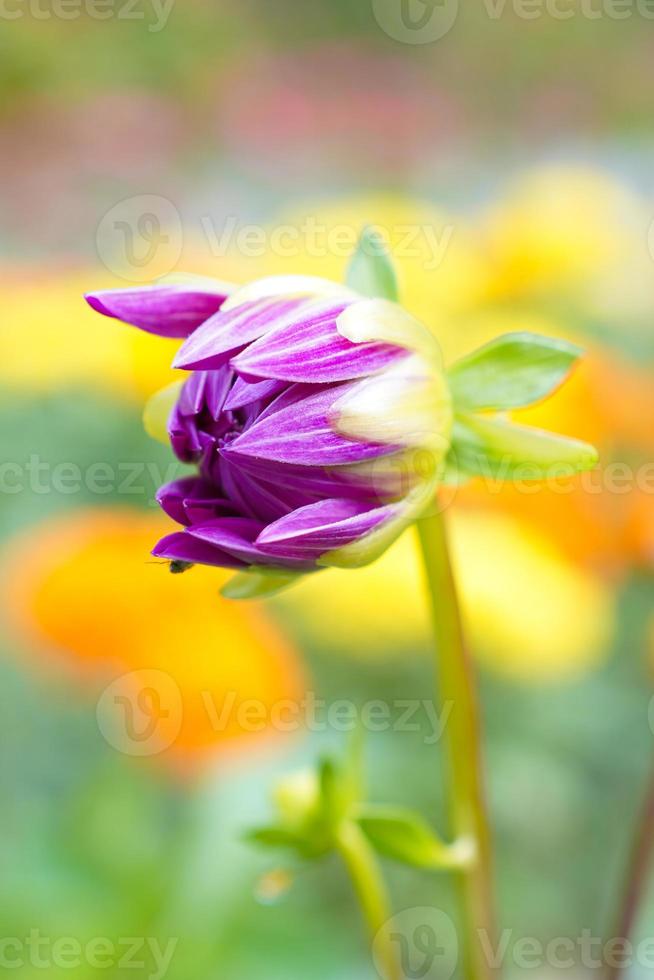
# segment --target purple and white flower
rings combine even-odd
[[[184,338],[173,365],[189,375],[166,410],[168,438],[178,459],[196,466],[196,473],[160,488],[157,499],[164,511],[182,527],[159,542],[152,553],[174,562],[300,574],[327,565],[354,567],[372,561],[432,500],[440,466],[449,448],[452,412],[449,390],[440,365],[438,348],[430,333],[399,306],[387,300],[365,298],[336,283],[308,277],[270,277],[231,292],[226,285],[205,280],[88,294],[87,301],[98,311],[162,336]]]

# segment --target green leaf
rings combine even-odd
[[[321,793],[321,801],[322,813],[326,826],[332,828],[339,823],[347,807],[347,803],[342,771],[337,762],[331,758],[327,757],[320,762],[319,769],[319,778]]]
[[[362,232],[355,252],[349,264],[346,276],[347,285],[363,296],[398,301],[399,292],[395,269],[382,236],[370,226],[365,226]]]
[[[466,410],[503,410],[528,406],[546,397],[563,382],[583,352],[579,347],[565,340],[523,332],[508,334],[497,338],[454,364],[447,376],[456,408]]]
[[[358,824],[376,850],[385,856],[413,867],[429,869],[449,868],[460,865],[469,850],[458,846],[450,847],[444,843],[421,816],[408,809],[399,807],[366,805],[358,809],[356,817]]]
[[[296,583],[303,574],[282,569],[260,566],[251,566],[248,570],[236,573],[220,590],[220,594],[225,598],[236,600],[243,600],[257,598],[265,598],[275,595]]]
[[[598,460],[597,450],[588,443],[534,428],[520,425],[501,419],[459,414],[455,418],[452,443],[448,464],[469,475],[480,475],[496,479],[538,480],[568,476],[593,468]]]
[[[313,840],[283,826],[272,825],[247,831],[244,836],[245,840],[268,848],[284,848],[293,850],[305,858],[310,858],[319,856],[325,852],[327,846],[324,840]]]
[[[246,831],[244,836],[246,840],[268,847],[273,847],[286,846],[295,848],[299,846],[304,846],[304,839],[298,834],[284,827],[273,825]]]
[[[169,439],[167,427],[170,415],[179,397],[184,381],[176,381],[155,392],[146,403],[143,413],[143,422],[146,432],[154,439],[169,446]]]
[[[360,740],[357,738],[350,743],[347,755],[343,760],[326,757],[321,761],[319,768],[319,779],[321,790],[321,802],[323,818],[327,826],[333,829],[360,800],[363,790],[362,760],[359,751]]]

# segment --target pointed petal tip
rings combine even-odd
[[[90,307],[95,311],[106,316],[111,316],[113,315],[102,300],[101,298],[101,293],[97,292],[90,292],[83,294],[83,297]]]

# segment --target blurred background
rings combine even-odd
[[[414,805],[439,822],[438,721],[430,710],[429,631],[414,540],[408,535],[381,561],[360,573],[325,572],[275,600],[245,606],[218,598],[223,573],[202,568],[176,577],[148,554],[166,523],[152,502],[155,489],[178,472],[170,453],[141,430],[142,400],[169,380],[173,344],[94,315],[81,300],[84,290],[137,284],[182,269],[238,282],[282,270],[341,277],[363,223],[377,224],[395,252],[405,304],[435,331],[447,362],[501,332],[524,329],[578,339],[589,353],[569,385],[547,404],[522,413],[528,421],[593,441],[601,448],[602,467],[575,480],[537,488],[470,483],[448,499],[457,566],[483,700],[489,791],[496,844],[501,925],[509,931],[507,974],[522,972],[510,950],[521,938],[608,937],[653,749],[654,573],[654,178],[651,115],[653,10],[645,3],[457,2],[292,0],[7,0],[0,11],[0,313],[2,614],[5,625],[0,650],[0,912],[3,965],[17,976],[141,976],[150,980],[368,980],[375,975],[350,887],[336,859],[314,866],[250,847],[243,834],[270,815],[269,793],[277,777],[345,744],[353,712],[382,702],[388,719],[367,726],[366,750],[372,799]],[[446,880],[387,865],[397,910],[452,903]],[[653,894],[643,906],[638,935],[652,934]],[[555,967],[545,961],[530,972],[546,977]]]

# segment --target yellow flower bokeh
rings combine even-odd
[[[302,273],[342,279],[353,240],[364,225],[373,223],[390,242],[405,305],[435,331],[447,364],[501,333],[523,330],[575,339],[590,350],[570,381],[553,399],[517,414],[524,422],[581,438],[598,445],[605,465],[624,452],[636,468],[652,457],[654,400],[650,371],[571,329],[567,309],[592,309],[609,284],[613,295],[637,295],[640,312],[654,302],[633,259],[643,251],[636,196],[613,177],[587,167],[542,166],[510,180],[491,205],[458,214],[421,201],[381,194],[308,205],[278,215],[267,227],[266,254],[247,255],[234,240],[225,255],[215,253],[209,240],[186,240],[180,268],[239,282],[265,274]],[[493,668],[522,680],[563,679],[597,663],[608,644],[613,622],[613,599],[606,583],[625,575],[633,564],[650,569],[654,563],[651,494],[636,488],[620,495],[609,491],[601,469],[560,489],[540,486],[528,493],[507,483],[499,488],[479,479],[458,490],[451,514],[467,612],[479,654]],[[38,391],[86,385],[138,403],[175,377],[169,366],[177,342],[159,339],[93,314],[81,299],[84,289],[129,285],[105,273],[13,270],[4,312],[8,327],[0,340],[0,379],[6,386]],[[311,578],[277,602],[312,631],[323,632],[327,621],[334,649],[404,648],[426,640],[428,626],[420,595],[419,565],[410,536],[406,536],[387,557],[354,575],[333,570]],[[156,600],[169,603],[206,580],[213,604],[221,573],[195,570],[192,577],[163,575],[165,595]],[[91,637],[103,641],[93,623],[79,620],[77,645],[93,659]],[[144,532],[141,543],[145,555],[157,534]],[[136,623],[132,630],[145,650],[145,628]],[[229,630],[233,606],[223,619]],[[641,277],[634,293],[633,275]]]
[[[515,518],[456,508],[447,514],[451,524],[453,556],[460,586],[463,611],[476,654],[489,669],[508,678],[529,683],[568,681],[602,662],[609,648],[615,625],[614,601],[610,591],[599,579],[567,559],[546,537]],[[354,573],[333,569],[305,579],[298,587],[278,597],[276,603],[302,625],[303,632],[329,650],[366,658],[402,654],[422,648],[430,642],[429,610],[425,605],[420,553],[414,535],[407,533],[377,562]]]

